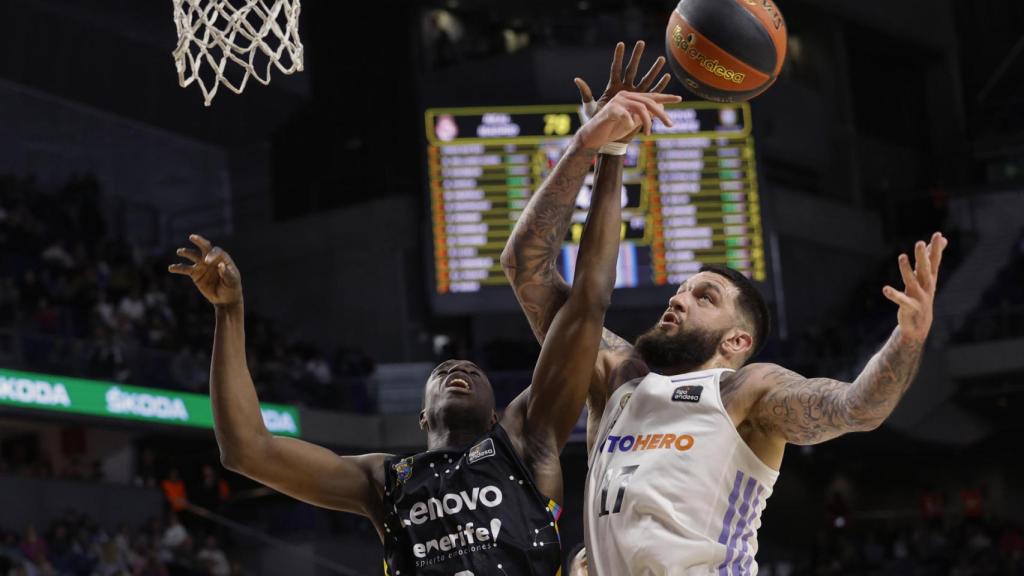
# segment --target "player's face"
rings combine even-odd
[[[723,276],[707,272],[702,272],[690,278],[680,286],[676,294],[669,299],[667,308],[658,322],[637,340],[636,349],[650,366],[665,368],[694,368],[705,363],[714,356],[724,337],[737,326],[735,301],[740,291]]]
[[[736,301],[740,290],[723,276],[709,272],[701,272],[681,284],[674,296],[669,299],[667,309],[655,327],[667,333],[688,330],[694,328],[712,331],[722,331],[736,326],[738,322],[736,316]]]
[[[450,418],[457,418],[462,426],[475,423],[482,427],[482,431],[486,431],[492,419],[495,403],[492,387],[484,372],[474,363],[464,360],[448,360],[437,366],[430,375],[425,388],[425,413],[430,424],[435,425],[451,422]]]

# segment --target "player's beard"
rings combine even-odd
[[[672,334],[655,326],[639,337],[635,344],[635,349],[647,365],[654,369],[662,371],[671,371],[679,374],[692,371],[703,365],[713,358],[721,341],[722,334],[703,329],[693,328],[687,329],[681,326]]]

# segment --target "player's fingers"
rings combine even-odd
[[[588,84],[584,80],[580,78],[575,78],[574,81],[580,93],[581,98],[582,102],[587,103],[591,102],[594,100],[592,91]]]
[[[214,247],[203,259],[206,264],[211,265],[216,265],[221,262],[230,261],[230,259],[225,251],[219,247]]]
[[[224,261],[218,262],[218,274],[224,284],[231,287],[237,286],[240,281],[240,277],[237,269],[234,265]]]
[[[663,105],[657,103],[649,102],[646,106],[648,111],[652,116],[656,117],[662,121],[662,123],[669,127],[673,126],[673,123],[670,117],[665,110]]]
[[[627,64],[624,78],[627,88],[632,87],[641,61],[645,46],[645,42],[641,40],[636,42],[629,61]]]
[[[622,76],[622,64],[625,48],[623,41],[616,44],[610,71],[610,79],[609,83],[612,84],[620,83]]]
[[[179,263],[168,265],[168,272],[175,274],[179,274],[184,275],[191,276],[192,271],[195,269],[193,265]]]
[[[883,289],[883,295],[889,300],[902,307],[916,308],[916,302],[904,293],[895,289],[890,286],[885,286]]]
[[[668,127],[673,125],[671,119],[664,108],[664,103],[671,103],[678,102],[680,98],[676,95],[658,94],[647,94],[632,93],[627,97],[632,101],[641,103],[647,108],[648,113],[661,119]]]
[[[201,253],[205,257],[210,251],[212,247],[211,242],[202,236],[197,234],[193,234],[189,236],[189,240],[199,248]]]
[[[629,126],[631,130],[642,127],[642,119],[639,113],[639,106],[627,101],[618,104],[612,112],[617,118],[618,122],[629,122]]]
[[[196,250],[187,248],[179,248],[176,252],[177,255],[190,261],[194,263],[198,263],[202,258],[200,252]]]
[[[658,76],[665,63],[665,56],[659,56],[649,70],[641,80],[636,89],[641,92],[647,92]]]
[[[930,244],[930,259],[932,266],[932,271],[933,277],[937,277],[943,254],[948,242],[946,238],[939,232],[933,234]]]
[[[911,267],[909,261],[909,257],[905,254],[901,254],[898,258],[899,268],[907,294],[916,294],[921,289]]]
[[[649,91],[652,93],[660,93],[664,91],[667,87],[671,79],[671,75],[666,72],[656,86]]]
[[[630,109],[631,113],[634,114],[634,118],[639,120],[644,134],[650,135],[653,123],[653,119],[650,111],[647,106],[641,103],[632,103]]]
[[[932,287],[932,270],[927,247],[923,241],[919,241],[915,243],[915,274],[921,287],[926,291],[930,291]]]
[[[644,102],[654,102],[664,104],[678,103],[682,100],[681,96],[674,94],[652,93],[644,93],[624,92],[623,98],[627,98],[632,100]]]

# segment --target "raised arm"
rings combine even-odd
[[[588,392],[603,328],[604,315],[609,305],[615,281],[621,221],[621,202],[619,190],[607,188],[594,195],[577,258],[575,277],[566,302],[556,313],[545,338],[527,397],[523,434],[530,450],[552,450],[560,452],[579,416]],[[613,142],[642,128],[649,133],[654,117],[670,123],[664,111],[664,103],[678,101],[678,97],[669,95],[621,93],[579,131],[575,139],[581,149],[595,150],[607,142]],[[620,180],[622,168],[622,157],[600,155],[599,178]]]
[[[180,248],[176,254],[192,262],[174,264],[169,267],[170,272],[189,276],[203,296],[215,306],[216,322],[210,380],[210,392],[215,423],[215,433],[224,466],[295,498],[327,508],[361,514],[370,518],[379,528],[382,524],[380,489],[382,485],[384,455],[340,456],[322,447],[297,439],[272,435],[264,425],[255,388],[246,363],[244,325],[244,313],[240,273],[229,255],[201,236],[193,235],[189,237],[198,249]]]
[[[557,270],[557,257],[570,225],[576,199],[593,160],[595,150],[582,148],[575,140],[553,171],[532,197],[512,232],[501,257],[501,262],[509,281],[538,341],[542,343],[556,314],[569,297],[569,287]],[[669,76],[664,74],[656,86],[652,87],[665,61],[661,56],[638,84],[634,84],[644,47],[644,42],[638,42],[623,74],[624,43],[616,46],[608,85],[602,97],[595,101],[588,85],[581,79],[576,79],[586,109],[593,116],[621,91],[661,93],[668,84]],[[629,345],[608,331],[606,336],[609,343]]]
[[[916,244],[916,268],[912,271],[907,255],[900,255],[899,264],[905,287],[902,292],[888,286],[883,289],[884,296],[899,305],[898,325],[882,348],[873,356],[859,376],[851,383],[822,378],[806,378],[776,365],[756,364],[745,367],[736,373],[734,384],[746,381],[765,392],[751,409],[751,423],[770,437],[789,443],[805,445],[823,442],[849,432],[874,430],[890,415],[916,376],[932,320],[932,311],[939,266],[948,241],[937,232],[926,247],[923,241]]]

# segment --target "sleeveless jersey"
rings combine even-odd
[[[561,510],[556,503],[540,494],[528,470],[516,454],[504,429],[499,425],[466,450],[432,450],[406,458],[390,458],[385,463],[385,576],[437,575],[442,576],[554,576],[560,574],[561,552],[557,521]]]
[[[609,399],[590,460],[585,499],[585,532],[591,576],[686,576],[705,575],[732,576],[757,574],[757,532],[762,512],[779,473],[763,463],[743,441],[725,409],[718,391],[724,369],[715,369],[668,377],[654,373],[621,386]]]

